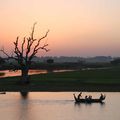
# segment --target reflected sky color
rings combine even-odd
[[[25,36],[30,34],[31,28],[33,23],[37,21],[38,23],[36,27],[36,37],[42,36],[50,28],[50,32],[48,36],[44,41],[49,43],[49,47],[51,51],[47,53],[43,52],[39,52],[38,56],[39,55],[59,56],[63,55],[70,56],[86,56],[105,55],[120,56],[119,48],[120,42],[120,4],[120,0],[51,0],[23,0],[0,0],[0,14],[1,18],[0,27],[0,47],[4,46],[7,51],[12,51],[13,46],[13,42],[16,38],[16,36],[21,36],[21,38]]]
[[[20,76],[21,75],[21,71],[20,70],[14,71],[10,70],[12,71],[6,70],[0,70],[0,73],[3,75],[0,75],[0,78],[11,77],[16,76]],[[28,72],[29,75],[41,74],[45,74],[49,72],[50,71],[44,70],[29,70],[29,74]],[[76,71],[74,70],[69,70],[64,69],[60,70],[54,70],[50,72],[65,72]]]
[[[1,120],[62,120],[60,119],[65,120],[87,120],[90,118],[94,119],[95,120],[119,120],[120,116],[119,112],[120,104],[119,105],[120,98],[120,94],[119,92],[113,93],[111,92],[105,93],[107,96],[105,100],[105,104],[94,103],[92,104],[75,104],[73,99],[73,94],[74,92],[30,92],[27,99],[25,99],[22,97],[21,97],[20,93],[14,92],[8,92],[4,95],[0,95],[0,115]],[[87,92],[88,93],[84,92],[82,96],[85,97],[85,95],[91,95],[95,98],[96,97],[97,99],[100,95],[100,93],[94,92],[91,93]],[[74,93],[78,94],[78,92],[76,92]]]

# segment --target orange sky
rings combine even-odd
[[[31,30],[33,23],[37,21],[36,32],[36,36],[42,36],[50,28],[50,32],[46,40],[49,44],[51,51],[46,54],[40,51],[38,55],[61,56],[90,56],[103,55],[120,56],[120,4],[120,0],[0,0],[0,19],[1,17],[0,24],[0,47],[4,46],[7,51],[11,51],[13,47],[13,42],[17,36],[21,36],[21,38],[29,34]]]

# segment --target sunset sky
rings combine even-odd
[[[30,34],[31,28],[34,22],[37,22],[36,31],[36,37],[41,37],[49,28],[50,30],[48,36],[45,40],[45,42],[48,42],[51,51],[47,53],[43,52],[39,52],[38,56],[39,55],[50,56],[85,56],[83,57],[104,55],[109,56],[109,55],[114,56],[120,56],[120,0],[0,0],[0,47],[4,47],[8,52],[13,50],[13,43],[18,35],[21,38]]]

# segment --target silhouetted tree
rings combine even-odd
[[[47,63],[51,64],[55,62],[54,61],[53,59],[47,59]]]
[[[50,72],[48,73],[53,72],[53,66],[54,60],[51,58],[50,58],[46,60],[47,64],[47,71]]]
[[[43,39],[47,37],[49,30],[45,33],[45,35],[38,39],[34,38],[34,34],[36,23],[34,23],[33,26],[31,33],[29,37],[24,37],[21,44],[19,42],[19,37],[17,37],[15,42],[14,43],[14,51],[13,55],[9,56],[9,54],[4,51],[6,50],[2,49],[1,48],[1,52],[2,52],[9,58],[15,59],[18,63],[20,67],[21,73],[21,83],[24,84],[28,83],[30,82],[28,74],[32,61],[32,60],[36,54],[37,54],[39,50],[45,50],[46,52],[50,50],[49,49],[45,48],[49,45],[47,44],[42,45],[41,42]]]
[[[111,64],[116,65],[120,64],[120,58],[117,58],[113,60],[112,59]]]

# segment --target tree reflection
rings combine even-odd
[[[20,120],[30,120],[31,116],[29,115],[31,115],[30,110],[30,105],[28,97],[29,92],[27,91],[20,91],[20,98],[18,103],[20,103],[16,106],[17,108],[16,109],[18,110],[17,114],[17,118]]]
[[[29,92],[27,91],[20,91],[21,96],[23,99],[27,99],[28,97]]]

